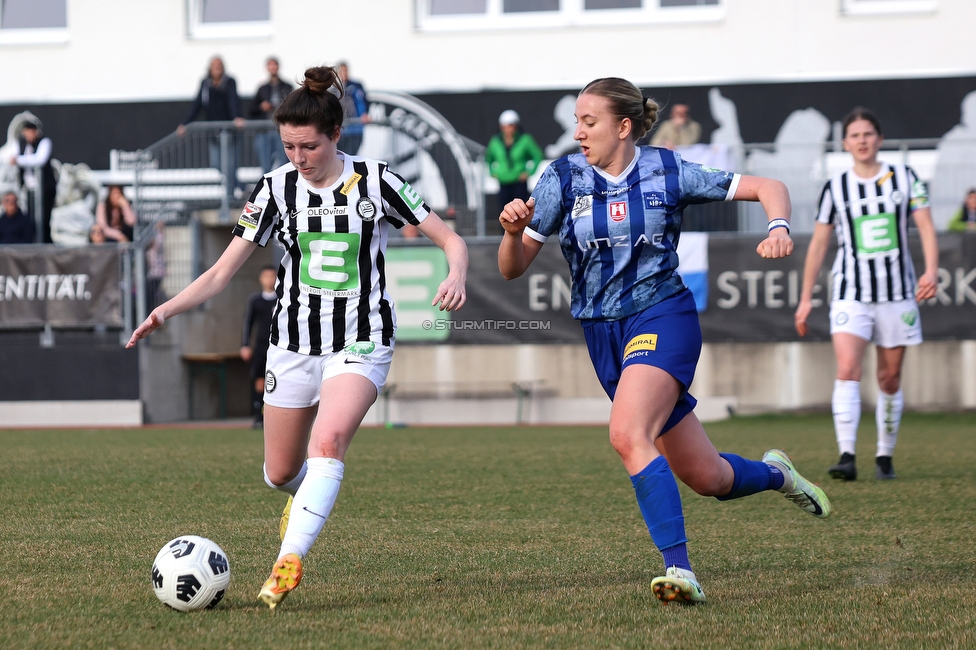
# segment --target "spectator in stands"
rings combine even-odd
[[[344,91],[344,95],[340,99],[344,113],[344,124],[338,145],[338,149],[351,155],[357,155],[363,139],[364,125],[369,122],[368,105],[365,90],[361,83],[350,79],[348,63],[340,62],[337,66]]]
[[[276,268],[270,264],[262,267],[258,277],[261,290],[250,295],[248,299],[244,317],[242,333],[242,345],[239,356],[246,362],[250,362],[250,367],[252,382],[251,398],[253,422],[252,427],[256,429],[263,428],[263,394],[265,386],[265,375],[273,312],[277,298],[275,291],[276,275]]]
[[[108,187],[108,193],[105,200],[99,203],[96,209],[96,224],[100,226],[105,238],[110,242],[125,243],[133,241],[134,229],[136,221],[136,217],[130,203],[125,196],[122,186],[113,185]]]
[[[218,55],[211,59],[207,76],[202,80],[197,94],[184,122],[177,127],[177,134],[182,137],[186,131],[185,124],[193,121],[202,109],[206,121],[224,122],[232,120],[239,129],[245,125],[246,121],[242,116],[241,104],[235,79],[225,74],[224,63]],[[209,140],[209,165],[226,173],[228,193],[233,193],[234,197],[243,195],[243,186],[237,183],[237,141],[236,134],[232,134],[231,142],[228,148],[228,160],[221,161],[221,147],[219,134],[214,133]]]
[[[34,222],[22,212],[19,206],[16,192],[8,191],[3,194],[2,201],[3,212],[0,216],[0,244],[26,244],[35,242],[35,229]]]
[[[20,168],[20,180],[28,191],[28,217],[37,224],[38,218],[37,210],[38,188],[40,188],[42,243],[52,243],[51,232],[51,214],[56,197],[57,183],[51,161],[53,146],[51,139],[43,136],[40,123],[25,121],[21,127],[21,133],[18,144],[18,155],[13,156],[11,162]]]
[[[970,189],[963,204],[949,222],[947,227],[949,231],[955,231],[959,232],[976,230],[976,188]]]
[[[92,244],[99,245],[105,244],[109,242],[104,233],[103,227],[100,224],[96,223],[91,226],[89,233],[89,240]]]
[[[286,96],[293,90],[293,86],[279,78],[279,63],[276,57],[269,57],[266,62],[267,69],[269,74],[269,80],[258,89],[251,108],[250,116],[255,119],[271,120],[274,111]],[[276,127],[271,127],[268,131],[257,134],[254,139],[254,148],[263,172],[266,173],[286,163],[287,161]]]
[[[690,118],[690,108],[685,104],[674,104],[670,111],[670,118],[661,123],[651,139],[651,145],[671,149],[682,146],[697,144],[701,136],[701,125]]]
[[[154,232],[152,241],[146,250],[147,284],[146,288],[147,296],[147,311],[151,311],[165,300],[165,295],[162,289],[162,284],[166,275],[165,238],[165,222],[157,221],[154,225]]]
[[[490,139],[485,152],[485,160],[491,175],[499,181],[498,205],[503,206],[515,199],[527,200],[529,196],[527,180],[535,171],[543,157],[541,150],[532,136],[520,130],[520,117],[516,111],[509,109],[502,112],[499,118],[499,132]]]

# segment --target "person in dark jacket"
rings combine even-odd
[[[275,109],[289,93],[293,90],[293,86],[279,78],[279,63],[276,57],[269,57],[266,63],[268,72],[270,77],[268,82],[261,86],[256,93],[250,112],[250,117],[257,119],[271,120]],[[287,161],[277,129],[273,127],[267,131],[260,133],[254,137],[254,148],[263,172],[266,173],[286,163]]]
[[[27,214],[36,224],[40,212],[42,243],[52,243],[50,222],[56,196],[57,182],[51,161],[53,148],[52,139],[43,136],[40,123],[26,120],[21,127],[21,135],[18,142],[18,154],[12,158],[11,162],[20,168],[20,180],[27,190]],[[40,196],[41,203],[39,211],[36,203]]]
[[[267,264],[261,270],[259,277],[261,291],[253,293],[249,296],[243,322],[241,356],[243,360],[250,363],[251,377],[253,382],[251,397],[253,421],[253,428],[263,428],[263,398],[267,357],[270,341],[270,335],[273,313],[277,298],[275,291],[276,267]]]
[[[362,143],[365,124],[369,123],[368,102],[363,85],[359,82],[349,78],[349,67],[347,62],[339,62],[338,68],[342,85],[344,90],[343,95],[340,99],[344,112],[344,123],[338,148],[342,151],[351,155],[357,155]]]
[[[0,214],[0,244],[22,244],[35,242],[35,229],[34,222],[20,210],[17,199],[17,194],[12,191],[8,191],[3,194],[2,203],[2,214]]]
[[[186,118],[177,128],[177,134],[182,137],[186,131],[185,124],[194,121],[202,109],[206,121],[221,122],[233,121],[239,129],[247,123],[243,116],[235,79],[225,74],[224,63],[218,55],[210,60],[208,75],[201,82],[200,87]],[[232,193],[236,187],[243,192],[243,187],[237,183],[237,142],[236,134],[232,134],[231,144],[228,149],[228,159],[224,162],[221,157],[221,148],[219,136],[215,134],[209,141],[209,165],[220,170],[226,175],[228,193]]]

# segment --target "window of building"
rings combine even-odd
[[[189,36],[198,39],[260,37],[269,37],[272,33],[270,14],[270,0],[188,0]]]
[[[0,0],[0,43],[56,43],[68,41],[66,0]]]
[[[868,15],[910,13],[927,13],[934,12],[938,7],[938,0],[841,0],[841,10],[844,15]]]
[[[721,20],[724,16],[724,0],[416,0],[417,20],[420,29],[425,31],[527,28],[601,24],[605,25],[662,22],[696,22]]]

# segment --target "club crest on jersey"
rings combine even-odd
[[[356,212],[364,222],[370,222],[374,220],[376,216],[377,210],[375,205],[370,198],[364,196],[359,198],[356,204]]]
[[[905,199],[904,193],[899,190],[893,190],[890,195],[891,200],[896,204],[902,204]]]
[[[590,194],[583,196],[577,196],[575,199],[571,214],[572,219],[576,219],[582,217],[592,217],[592,210],[593,198]]]
[[[247,202],[245,205],[239,218],[238,224],[243,227],[249,229],[256,229],[258,225],[260,217],[262,213],[262,208],[251,202]]]
[[[608,204],[610,219],[615,222],[621,222],[625,220],[627,216],[627,202],[623,201],[616,202],[612,202]]]

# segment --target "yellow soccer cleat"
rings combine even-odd
[[[784,493],[785,497],[803,510],[819,518],[826,518],[831,512],[830,502],[823,490],[817,485],[810,482],[798,473],[786,452],[778,449],[773,449],[766,452],[762,458],[762,462],[775,466],[782,472],[787,480],[779,491]]]
[[[651,589],[655,596],[665,604],[673,602],[684,604],[701,604],[706,602],[705,595],[694,573],[690,571],[674,567],[668,567],[665,576],[655,578],[651,583]]]
[[[267,604],[272,610],[285,599],[289,592],[297,587],[301,582],[303,571],[301,558],[295,554],[287,554],[277,560],[268,579],[259,592],[259,599]]]
[[[293,497],[289,496],[281,516],[279,527],[280,541],[283,541],[285,536],[290,516],[290,512],[293,501]]]

